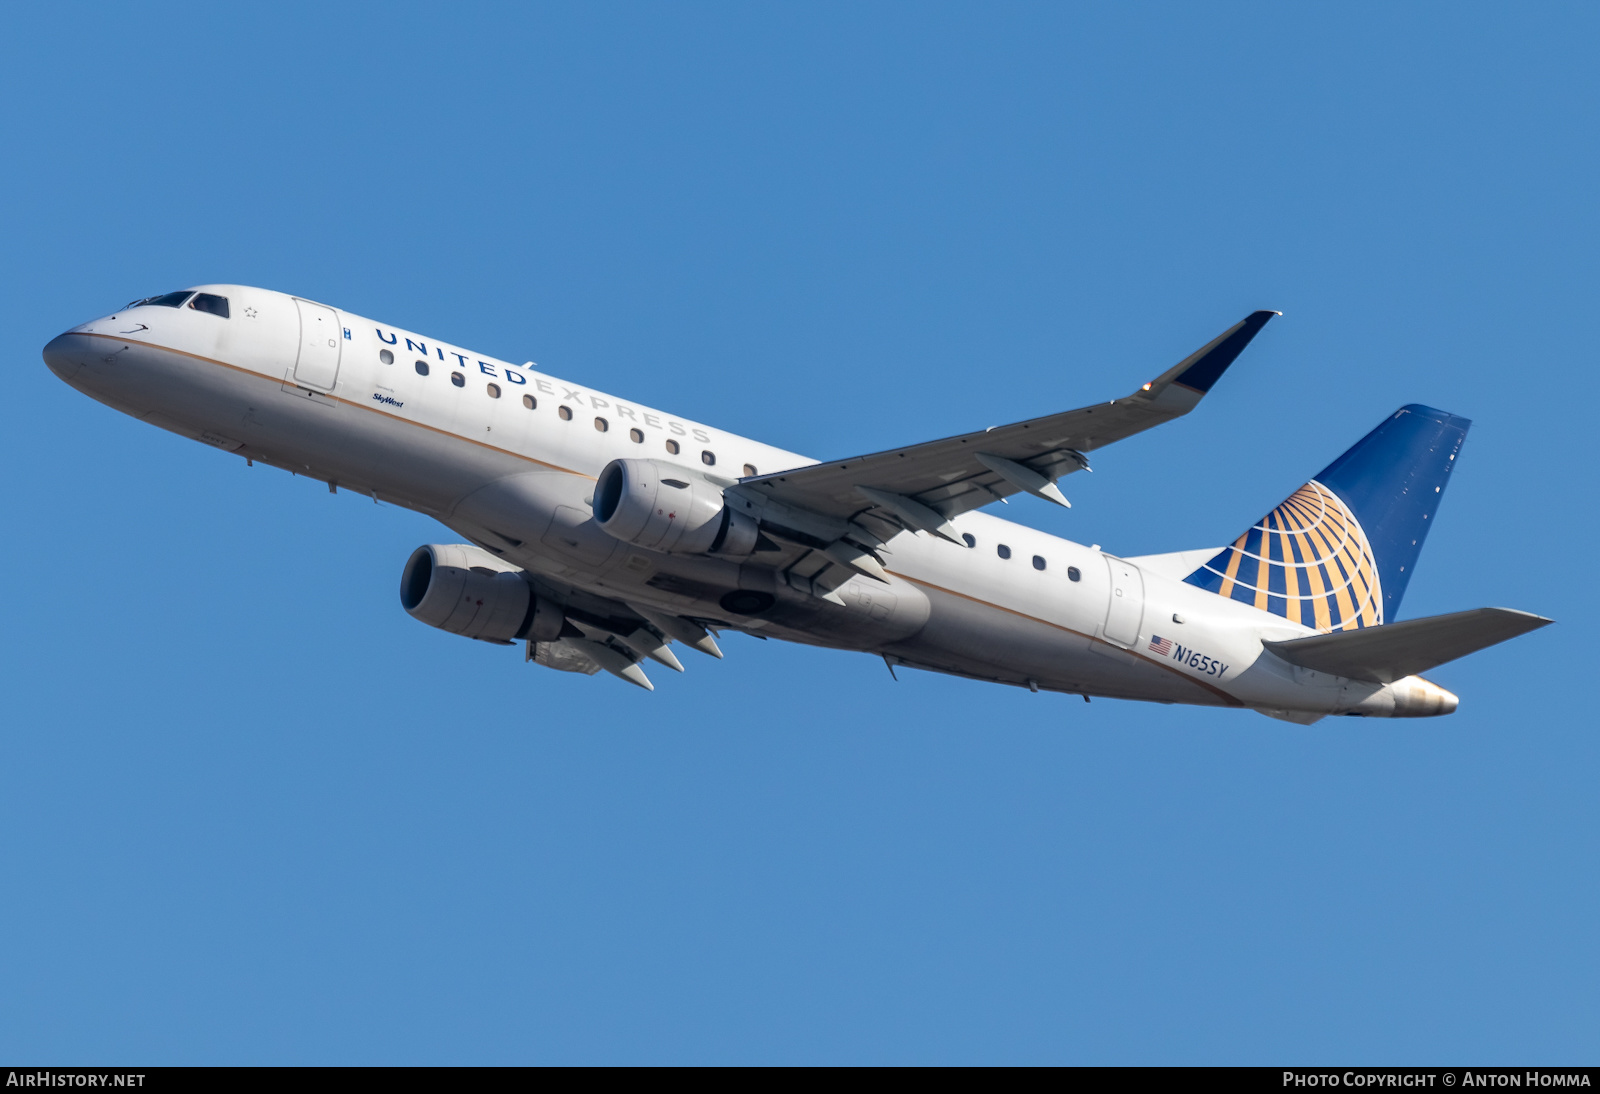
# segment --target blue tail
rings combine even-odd
[[[1471,421],[1415,403],[1401,408],[1230,545],[1184,580],[1189,583],[1325,632],[1380,625],[1394,618]]]

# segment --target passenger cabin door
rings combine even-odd
[[[296,298],[300,329],[297,359],[294,370],[294,378],[297,385],[322,391],[333,391],[340,364],[342,348],[342,328],[337,314],[332,308]]]
[[[1137,566],[1106,554],[1105,558],[1110,571],[1110,588],[1104,634],[1108,640],[1125,648],[1132,648],[1138,641],[1144,603],[1142,573]]]

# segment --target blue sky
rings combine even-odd
[[[1594,1059],[1600,1039],[1591,565],[1554,565],[1595,532],[1589,462],[1597,277],[1597,13],[1588,5],[1278,5],[8,5],[0,14],[1,337],[12,373],[0,420],[10,518],[0,655],[0,1058],[55,1063],[859,1062],[1562,1063]],[[1102,452],[1063,512],[1023,497],[1004,515],[1127,555],[1227,542],[1400,404],[1423,401],[1476,421],[1401,616],[1497,604],[1554,615],[1559,625],[1429,674],[1463,697],[1455,716],[1420,722],[1336,719],[1301,729],[1248,713],[1065,699],[904,671],[896,684],[875,659],[728,636],[724,662],[697,657],[650,696],[608,678],[569,677],[414,622],[398,608],[397,575],[412,547],[448,534],[422,518],[180,440],[86,399],[47,373],[38,351],[57,332],[139,296],[211,280],[288,290],[824,458],[935,437],[1122,395],[1259,306],[1284,311],[1191,417]]]

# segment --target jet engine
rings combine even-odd
[[[556,639],[562,629],[564,614],[560,607],[537,597],[519,570],[474,545],[427,545],[417,548],[409,558],[402,573],[400,592],[402,606],[411,616],[427,624],[466,637],[504,644],[523,637],[545,642]]]
[[[758,524],[752,517],[735,511],[727,502],[721,487],[683,468],[653,460],[617,459],[606,465],[599,477],[594,496],[593,512],[597,523],[609,535],[640,547],[673,554],[709,554],[744,558],[755,550],[759,537]]]

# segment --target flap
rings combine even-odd
[[[1383,625],[1262,644],[1272,653],[1291,664],[1342,677],[1388,684],[1550,624],[1553,620],[1525,612],[1502,608],[1483,608]]]

